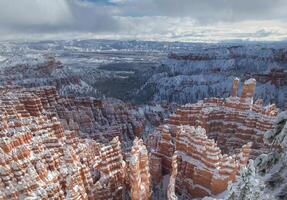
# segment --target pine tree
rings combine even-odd
[[[225,198],[225,200],[253,200],[264,199],[264,195],[263,192],[264,186],[256,176],[255,168],[252,160],[250,160],[248,165],[240,170],[240,173],[236,181],[228,186],[227,194]]]

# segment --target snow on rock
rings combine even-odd
[[[170,124],[177,125],[182,125],[201,126],[206,130],[206,134],[217,141],[218,146],[222,149],[224,153],[236,153],[240,150],[241,146],[249,142],[253,142],[251,154],[253,158],[262,153],[268,151],[267,147],[263,142],[263,136],[266,131],[273,128],[273,122],[278,111],[275,105],[263,107],[262,100],[258,99],[254,104],[252,100],[255,90],[255,81],[250,84],[243,84],[243,90],[240,97],[236,96],[238,80],[234,80],[231,89],[231,96],[225,99],[217,98],[209,98],[194,104],[187,104],[178,108],[175,114],[170,116],[165,121]]]
[[[133,141],[133,146],[130,152],[131,156],[129,160],[129,165],[131,193],[131,198],[132,200],[136,200],[140,199],[142,200],[146,200],[150,199],[151,193],[151,183],[150,181],[151,179],[149,171],[149,163],[148,152],[145,145],[144,145],[142,140],[137,138]]]
[[[255,161],[255,165],[261,180],[263,180],[266,186],[264,192],[268,194],[272,194],[275,198],[280,199],[287,199],[287,194],[286,190],[287,186],[286,184],[287,178],[287,147],[286,143],[287,133],[287,117],[286,110],[278,115],[275,121],[275,128],[265,134],[265,141],[269,144],[273,145],[273,151],[268,154],[263,154],[257,157]]]
[[[244,80],[249,80],[246,83],[252,82],[250,78],[255,78],[259,89],[256,90],[255,97],[263,99],[265,104],[268,104],[270,101],[275,102],[278,107],[284,109],[286,105],[287,95],[287,69],[286,48],[277,47],[259,44],[257,45],[236,45],[228,44],[224,45],[217,44],[203,47],[199,45],[186,52],[174,53],[170,54],[167,59],[162,62],[162,66],[153,75],[138,91],[139,94],[149,91],[153,100],[158,101],[166,100],[170,102],[176,102],[180,104],[184,104],[190,102],[194,103],[201,99],[211,97],[228,97],[229,83],[234,77],[238,77]],[[243,86],[239,84],[239,89]]]
[[[157,176],[163,172],[166,173],[171,173],[170,184],[167,195],[169,199],[174,199],[177,192],[179,192],[190,198],[214,195],[222,192],[226,189],[228,182],[234,180],[238,169],[246,164],[249,156],[250,148],[250,144],[244,146],[240,152],[241,155],[231,156],[223,155],[214,140],[208,139],[203,128],[199,127],[196,128],[188,125],[183,126],[169,125],[164,125],[159,127],[155,133],[149,137],[150,140],[156,141],[156,144],[151,143],[148,139],[147,143],[150,145],[151,157],[155,160],[153,157],[157,157],[161,164],[154,168],[155,161],[151,162],[151,174],[155,182]],[[176,193],[172,191],[174,186]]]
[[[50,106],[55,106],[57,98],[49,88],[38,90],[29,90],[18,87],[9,86],[0,88],[1,97],[0,100],[1,118],[0,147],[0,197],[3,199],[69,199],[73,200],[80,199],[96,199],[101,200],[112,199],[120,199],[124,195],[125,165],[121,149],[121,144],[118,138],[114,138],[110,143],[102,144],[90,139],[82,139],[75,131],[65,130],[58,119],[52,111],[48,111]],[[45,92],[45,99],[38,96],[34,93],[40,94]]]

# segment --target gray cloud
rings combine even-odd
[[[186,17],[190,17],[197,20],[201,22],[219,22],[226,21],[224,22],[247,20],[257,20],[276,19],[280,19],[287,20],[287,1],[285,0],[143,0],[126,0],[119,3],[123,6],[126,13],[131,14],[137,13],[140,15],[158,15],[169,16]]]
[[[14,0],[0,0],[0,32],[5,32],[14,33],[21,32],[36,33],[59,32],[73,31],[78,32],[95,32],[114,31],[119,28],[118,22],[114,19],[113,15],[116,11],[116,8],[111,8],[104,5],[95,5],[86,1],[70,0],[20,0],[22,1]]]
[[[227,39],[243,39],[278,40],[287,38],[287,0],[106,0],[108,1],[101,0],[100,3],[92,3],[87,0],[0,0],[0,40],[17,38],[24,39],[28,38],[47,39],[95,38],[118,39],[170,40],[195,41],[215,41]]]

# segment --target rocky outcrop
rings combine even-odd
[[[151,197],[151,185],[150,178],[151,180],[149,169],[149,163],[148,152],[145,145],[144,145],[142,140],[135,138],[133,146],[131,152],[131,156],[129,160],[129,172],[131,191],[131,199],[134,200],[149,200]]]
[[[1,199],[23,199],[27,198],[40,199],[121,199],[125,186],[125,164],[121,150],[121,144],[118,138],[113,139],[109,144],[102,144],[90,139],[83,139],[79,137],[75,131],[64,130],[59,120],[44,108],[53,103],[55,98],[51,96],[47,95],[45,101],[31,92],[16,87],[12,88],[1,88],[0,107],[1,111],[0,138],[0,193]],[[43,100],[46,104],[42,104]]]
[[[177,153],[176,151],[172,158],[172,170],[170,178],[167,192],[167,196],[168,200],[177,200],[176,193],[175,194],[175,189],[176,179],[178,171],[177,157]]]
[[[99,156],[95,158],[95,165],[94,163],[95,170],[94,172],[95,176],[94,183],[95,183],[93,191],[94,197],[96,199],[102,200],[111,199],[123,199],[125,190],[126,163],[123,159],[121,148],[121,144],[118,138],[114,138],[109,145],[102,146],[99,152]]]
[[[192,198],[215,195],[224,191],[227,187],[229,181],[234,181],[237,173],[241,166],[245,166],[248,160],[250,151],[251,144],[250,143],[242,147],[242,148],[238,154],[230,156],[221,153],[221,151],[213,139],[208,139],[205,130],[200,127],[195,128],[195,127],[187,125],[182,126],[170,125],[165,125],[158,128],[157,133],[153,136],[159,138],[156,147],[151,147],[151,152],[157,152],[153,155],[158,156],[162,161],[162,169],[156,172],[151,170],[151,175],[155,177],[157,173],[171,173],[170,181],[167,193],[168,198],[172,199],[176,198],[172,188],[174,187],[177,194]]]
[[[211,98],[202,100],[195,104],[187,104],[177,109],[176,113],[170,116],[166,121],[168,124],[179,125],[183,125],[202,126],[206,131],[208,136],[216,141],[218,145],[223,151],[225,153],[238,153],[242,145],[243,145],[249,142],[253,142],[251,155],[254,157],[267,150],[263,142],[263,133],[273,128],[273,121],[279,110],[273,105],[263,106],[262,100],[258,99],[253,103],[256,81],[253,79],[246,80],[243,85],[243,89],[240,97],[237,96],[238,86],[238,79],[235,79],[232,86],[231,96],[225,99],[219,98]]]
[[[179,104],[195,103],[205,98],[215,97],[226,98],[229,96],[229,84],[236,76],[243,80],[254,78],[258,81],[257,88],[255,92],[255,97],[263,100],[265,105],[271,102],[281,109],[285,108],[285,103],[287,99],[286,70],[286,48],[270,46],[271,45],[245,45],[223,44],[212,44],[204,45],[198,44],[192,45],[191,49],[182,50],[175,51],[167,56],[167,59],[163,60],[160,67],[153,71],[152,76],[140,88],[137,93],[147,99],[160,102],[164,100],[170,102],[175,102]],[[242,84],[239,84],[239,88],[242,89]]]
[[[245,77],[249,78],[250,77],[254,77],[258,82],[265,83],[269,82],[274,85],[278,87],[282,86],[287,85],[287,71],[282,68],[277,69],[275,68],[273,69],[271,69],[269,73],[261,73],[263,74],[258,73],[254,74],[246,73]]]
[[[150,160],[150,168],[153,184],[158,185],[168,173],[170,176],[169,186],[167,190],[167,197],[170,199],[176,199],[175,194],[187,198],[191,198],[216,195],[224,191],[227,187],[229,181],[234,181],[240,168],[247,164],[249,157],[253,158],[260,153],[269,151],[269,147],[263,143],[263,138],[264,132],[273,128],[273,121],[277,115],[278,109],[273,105],[263,107],[261,99],[254,102],[254,97],[256,81],[253,79],[246,80],[243,85],[243,89],[239,98],[238,91],[239,79],[236,77],[231,88],[231,96],[225,99],[217,98],[213,98],[205,99],[195,104],[187,104],[177,109],[176,113],[167,118],[165,124],[160,126],[150,135],[146,141],[147,146],[151,153]]]
[[[59,97],[55,87],[48,86],[33,88],[23,88],[13,85],[6,85],[0,89],[2,92],[16,93],[20,101],[31,116],[35,116],[40,115],[42,111],[48,112],[47,115],[57,117],[66,130],[75,131],[77,135],[81,136],[83,138],[91,138],[101,142],[106,142],[110,141],[115,137],[119,137],[120,140],[123,146],[127,149],[131,147],[133,139],[138,136],[139,137],[143,132],[146,120],[145,114],[140,113],[137,108],[129,104],[126,104],[119,100],[113,99],[106,99],[100,100],[88,97],[85,98],[81,97]],[[158,115],[155,113],[154,117],[151,117],[156,123]],[[153,114],[152,111],[147,111],[147,113]]]

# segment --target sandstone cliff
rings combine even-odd
[[[124,190],[125,164],[121,151],[121,145],[119,140],[115,138],[108,144],[101,144],[89,139],[81,139],[75,131],[65,130],[58,119],[51,113],[43,108],[54,102],[54,98],[47,98],[46,104],[42,104],[41,98],[37,96],[32,92],[25,91],[19,88],[2,88],[0,102],[1,113],[0,148],[0,189],[1,199],[23,199],[27,198],[42,199],[107,199],[107,194],[111,198],[120,198]]]
[[[256,80],[254,79],[245,80],[240,98],[238,95],[238,91],[239,79],[236,78],[233,83],[231,92],[231,96],[225,99],[219,98],[211,98],[205,99],[194,104],[187,104],[177,109],[176,113],[170,116],[166,121],[169,124],[179,125],[181,124],[185,125],[200,126],[205,129],[209,137],[216,140],[219,146],[223,151],[225,153],[238,153],[240,147],[248,142],[253,142],[251,155],[254,157],[267,150],[263,142],[263,136],[264,132],[273,128],[273,122],[278,112],[278,110],[274,104],[263,107],[263,101],[259,99],[254,102],[254,96]]]

